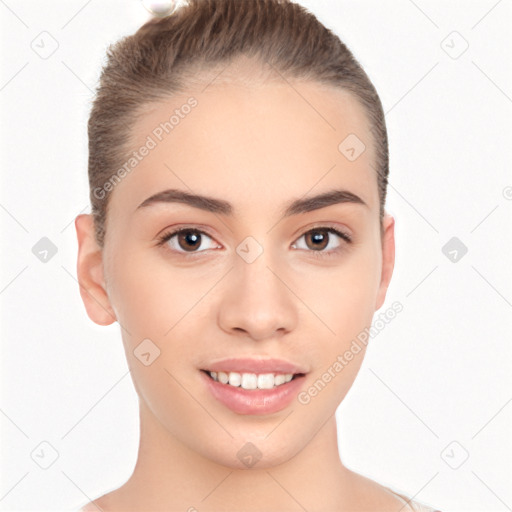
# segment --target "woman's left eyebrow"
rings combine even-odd
[[[141,210],[153,205],[161,203],[181,203],[196,208],[213,213],[228,216],[233,216],[234,212],[234,208],[232,204],[224,200],[191,193],[177,189],[168,189],[157,193],[149,197],[140,204],[135,211]],[[347,190],[337,189],[322,193],[318,195],[306,198],[301,198],[293,200],[286,205],[282,214],[283,218],[305,213],[337,204],[349,203],[362,205],[368,208],[368,204],[359,196]]]

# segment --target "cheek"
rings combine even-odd
[[[117,259],[117,263],[111,266],[109,297],[116,313],[119,322],[130,334],[131,344],[139,343],[144,338],[154,339],[157,344],[164,345],[196,316],[200,315],[202,303],[201,298],[207,294],[212,285],[211,277],[204,276],[190,268],[186,269],[173,268],[172,264],[162,260],[154,261],[142,252],[131,252],[129,257]]]
[[[167,402],[173,395],[178,402],[182,396],[179,391],[179,387],[168,372],[180,379],[188,377],[189,367],[185,365],[186,373],[183,372],[182,363],[190,360],[191,350],[194,334],[189,328],[201,314],[201,305],[200,298],[207,292],[206,283],[201,287],[201,280],[192,280],[182,271],[171,271],[163,265],[148,265],[147,256],[132,254],[112,269],[111,296],[120,325],[124,328],[122,335],[125,352],[136,385],[148,401],[152,401],[156,404]],[[146,366],[142,358],[144,353],[149,353],[150,362]],[[177,393],[169,395],[170,387]]]
[[[150,268],[134,257],[129,260],[124,261],[117,266],[114,272],[114,278],[112,282],[112,299],[119,314],[118,320],[130,330],[143,331],[147,329],[158,332],[155,328],[159,325],[154,321],[164,313],[164,303],[161,299],[161,294],[165,284],[156,279]]]
[[[370,323],[373,316],[379,281],[379,255],[370,247],[361,247],[345,259],[341,260],[340,264],[316,271],[312,265],[310,272],[304,272],[297,289],[300,293],[303,300],[335,334],[337,341],[333,342],[339,344],[341,340],[349,340]]]
[[[322,325],[318,328],[323,330],[317,353],[319,363],[312,382],[319,380],[320,390],[324,384],[330,390],[321,396],[325,407],[330,406],[335,407],[341,402],[352,385],[362,364],[366,350],[367,334],[372,321],[378,285],[379,253],[369,243],[367,247],[362,246],[339,266],[331,268],[324,276],[308,279],[301,290],[313,289],[317,291],[304,300],[329,328]]]

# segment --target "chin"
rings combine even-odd
[[[273,468],[287,462],[291,459],[300,451],[301,447],[294,448],[289,439],[280,438],[276,433],[271,434],[275,439],[264,439],[269,435],[267,430],[263,437],[248,435],[244,437],[234,437],[225,448],[220,453],[209,450],[201,455],[215,463],[234,470],[260,470]],[[217,448],[220,446],[214,440],[210,440]]]

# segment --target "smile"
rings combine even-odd
[[[216,372],[204,370],[213,380],[234,387],[240,387],[246,390],[265,389],[273,389],[289,382],[295,378],[304,374],[293,374],[289,373],[285,374],[279,373],[264,373],[260,374],[252,373],[242,373],[231,371],[222,371]]]
[[[277,374],[269,373],[263,374],[245,373],[201,370],[202,379],[207,389],[213,398],[235,413],[245,415],[262,415],[275,413],[288,407],[304,385],[305,381],[305,374]]]

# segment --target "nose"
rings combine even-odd
[[[220,328],[231,335],[236,334],[257,340],[279,337],[295,329],[298,319],[298,307],[299,300],[293,292],[293,288],[288,282],[286,272],[267,256],[267,252],[263,252],[256,260],[250,263],[241,258],[237,258],[234,268],[229,273],[218,312],[218,321]]]

